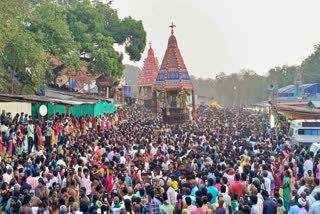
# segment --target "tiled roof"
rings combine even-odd
[[[59,66],[63,64],[61,61],[56,58],[51,58],[49,62],[49,64],[52,70],[53,69],[54,69]]]
[[[58,74],[61,75],[65,75],[71,77],[69,78],[75,80],[79,83],[83,83],[88,84],[95,80],[101,76],[101,74],[95,74],[97,75],[91,74],[88,73],[89,69],[87,64],[85,64],[80,67],[80,70],[77,71],[73,69],[71,70],[70,68],[66,67],[62,67],[62,70],[58,71]],[[51,58],[50,61],[50,65],[52,69],[56,68],[59,66],[63,65],[63,63],[59,60],[55,58]]]
[[[70,75],[85,74],[87,74],[89,69],[88,70],[88,66],[86,64],[81,66],[79,71],[75,71],[73,68],[71,71],[71,69],[67,67],[68,68],[63,68],[62,70],[58,72],[58,74],[63,75],[68,75],[66,74]]]
[[[72,76],[72,79],[77,80],[75,81],[87,84],[91,83],[94,79],[95,80],[101,76],[101,74],[99,75],[83,75],[79,74],[79,75]]]
[[[299,106],[285,105],[281,104],[277,106],[277,109],[280,111],[290,111],[300,113],[316,114],[320,114],[320,109],[312,108],[308,106]]]

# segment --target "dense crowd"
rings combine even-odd
[[[320,156],[305,149],[290,144],[283,131],[275,132],[269,126],[268,115],[244,110],[218,109],[202,106],[197,109],[195,121],[173,125],[161,124],[161,118],[140,107],[132,106],[111,115],[106,114],[102,117],[87,116],[78,118],[71,115],[57,115],[39,120],[34,120],[28,115],[22,114],[12,115],[3,111],[1,118],[0,152],[1,156],[0,169],[0,205],[3,213],[40,214],[87,213],[174,214],[200,214],[205,213],[228,214],[238,213],[253,214],[306,214],[320,214]]]

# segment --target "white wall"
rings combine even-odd
[[[96,80],[93,81],[89,84],[84,84],[80,87],[82,87],[80,91],[79,89],[79,92],[84,93],[96,93],[98,92],[96,82]]]
[[[13,117],[18,113],[24,112],[26,114],[31,115],[32,109],[32,105],[31,103],[17,102],[0,102],[0,115],[2,112],[2,110],[5,110],[5,112],[11,112],[12,117]]]

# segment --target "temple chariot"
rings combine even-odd
[[[180,123],[185,122],[189,120],[194,116],[195,112],[195,106],[193,86],[186,66],[183,59],[177,44],[177,40],[174,34],[174,29],[175,25],[171,24],[169,27],[171,28],[171,34],[169,38],[167,48],[162,62],[158,73],[155,81],[153,85],[153,110],[156,112],[162,112],[163,122],[168,123]]]

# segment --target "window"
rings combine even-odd
[[[320,129],[298,129],[298,135],[320,135]]]
[[[302,129],[298,129],[298,135],[304,135],[304,131],[306,130]]]
[[[302,127],[320,127],[320,122],[302,122]]]

